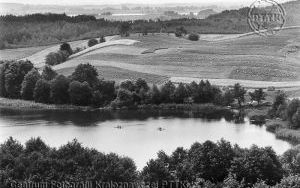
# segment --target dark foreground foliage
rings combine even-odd
[[[106,154],[102,153],[94,149],[84,148],[76,139],[58,148],[52,148],[47,145],[39,138],[32,138],[22,145],[17,141],[10,137],[8,140],[0,145],[0,188],[8,188],[12,181],[48,182],[53,181],[64,181],[77,182],[81,181],[128,182],[157,182],[160,188],[163,186],[163,181],[169,181],[168,187],[175,186],[174,182],[178,181],[185,182],[187,187],[196,186],[210,188],[219,188],[223,187],[234,188],[238,187],[269,188],[268,184],[276,188],[299,187],[300,183],[299,170],[300,161],[297,156],[300,154],[299,148],[292,149],[283,154],[283,156],[277,156],[271,147],[261,148],[254,146],[248,149],[243,149],[236,146],[232,146],[229,142],[222,140],[216,143],[209,141],[202,143],[195,142],[189,149],[178,147],[171,155],[167,155],[164,151],[159,151],[156,159],[151,159],[139,173],[133,160],[127,157],[122,157],[114,153]]]

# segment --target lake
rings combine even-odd
[[[288,142],[276,139],[274,134],[267,132],[265,127],[251,124],[248,118],[244,118],[244,122],[236,123],[236,117],[230,114],[220,115],[213,117],[204,117],[200,114],[184,111],[173,110],[171,111],[147,111],[143,110],[135,111],[101,112],[76,112],[30,111],[32,112],[18,110],[0,109],[0,143],[3,143],[10,135],[24,144],[30,137],[36,137],[40,136],[46,143],[53,147],[58,147],[75,138],[85,146],[94,148],[105,153],[111,152],[130,157],[136,162],[138,169],[142,168],[150,158],[155,158],[158,151],[163,149],[168,155],[178,147],[188,148],[195,142],[203,142],[207,140],[217,141],[223,138],[242,147],[249,147],[253,144],[260,146],[272,146],[277,154],[281,154],[292,146]]]

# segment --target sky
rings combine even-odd
[[[256,0],[0,0],[0,2],[5,3],[9,2],[10,3],[34,4],[45,4],[66,5],[91,5],[95,4],[99,5],[104,4],[126,4],[130,3],[135,4],[161,4],[176,3],[189,4],[216,5],[229,6],[236,5],[234,6],[241,5],[249,6]],[[278,4],[284,2],[289,0],[277,0]]]

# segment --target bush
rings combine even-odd
[[[68,91],[69,85],[69,81],[66,77],[62,75],[58,75],[56,78],[51,81],[51,84],[50,89],[51,87],[50,93],[51,101],[56,104],[65,104],[69,102],[69,96]]]
[[[67,54],[71,55],[73,52],[71,47],[69,43],[64,43],[60,45],[60,51],[65,51],[69,53]]]
[[[104,36],[101,36],[99,40],[99,43],[107,42],[106,41],[105,39]]]
[[[66,51],[61,51],[61,50],[57,52],[52,52],[47,55],[46,58],[45,63],[48,65],[52,66],[57,65],[66,61],[69,56],[69,53]]]
[[[189,35],[188,38],[189,40],[194,41],[198,41],[199,39],[199,35],[197,33],[193,33]]]
[[[88,83],[86,82],[81,83],[77,81],[72,81],[69,86],[69,90],[68,90],[70,98],[70,102],[75,105],[86,106],[90,104],[91,103],[92,95],[92,90]]]
[[[34,89],[34,96],[33,94],[34,100],[35,102],[46,103],[50,103],[50,84],[47,80],[41,79],[37,81]]]
[[[26,100],[33,100],[34,97],[33,96],[36,83],[41,77],[39,73],[36,69],[32,69],[31,71],[26,74],[22,83],[21,93],[21,97]]]
[[[88,42],[88,46],[91,47],[99,43],[98,42],[97,40],[93,38],[94,39],[90,39]]]

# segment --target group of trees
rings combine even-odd
[[[91,105],[96,106],[107,105],[115,98],[115,83],[112,81],[107,81],[98,79],[98,74],[95,68],[88,64],[79,65],[75,70],[71,76],[67,77],[58,74],[49,66],[45,66],[41,75],[33,66],[29,61],[20,61],[18,62],[3,62],[0,66],[0,81],[1,85],[0,92],[0,96],[3,97],[18,99],[19,98],[26,100],[33,100],[37,102],[46,103],[63,104],[86,105],[84,106]]]
[[[253,146],[248,149],[241,148],[236,145],[232,146],[229,142],[222,140],[216,143],[209,141],[202,143],[194,143],[188,150],[181,147],[177,148],[171,155],[167,155],[164,151],[159,151],[156,159],[150,159],[141,172],[137,171],[134,161],[127,157],[121,157],[112,153],[108,154],[104,154],[94,149],[84,148],[76,139],[57,149],[49,147],[39,138],[33,138],[27,141],[24,146],[17,141],[10,137],[9,139],[0,145],[0,186],[3,188],[9,188],[10,183],[14,181],[45,182],[58,181],[58,182],[67,181],[75,182],[86,181],[97,182],[95,181],[110,182],[158,182],[158,187],[162,187],[164,181],[169,181],[167,187],[177,187],[176,182],[184,183],[183,187],[192,187],[196,186],[208,188],[219,188],[223,187],[230,188],[272,188],[287,188],[300,186],[299,168],[300,164],[300,149],[296,148],[290,149],[281,156],[277,156],[271,147],[263,148]]]
[[[300,100],[298,99],[288,100],[286,94],[280,90],[275,97],[274,104],[273,102],[272,108],[269,112],[270,116],[275,117],[279,117],[283,119],[283,120],[287,120],[290,128],[295,129],[299,129],[300,127]]]
[[[104,37],[105,36],[101,36],[99,40],[99,41],[95,38],[89,40],[88,42],[88,46],[91,47],[99,43],[107,42],[106,41]]]
[[[69,43],[64,43],[60,45],[60,47],[59,51],[55,52],[50,52],[47,56],[46,54],[45,62],[46,64],[51,66],[60,64],[61,63],[65,62],[68,58],[69,56],[73,54],[73,51]]]
[[[232,89],[228,88],[224,91],[206,81],[201,80],[199,83],[194,82],[187,84],[182,83],[176,84],[169,81],[160,86],[154,85],[150,86],[146,81],[140,78],[135,81],[128,80],[124,81],[116,87],[114,81],[107,81],[99,79],[97,69],[89,64],[81,64],[76,67],[74,72],[68,77],[59,75],[48,66],[44,68],[41,74],[33,66],[31,62],[27,61],[14,61],[10,62],[3,62],[0,65],[0,96],[10,98],[21,98],[27,100],[34,100],[37,102],[46,103],[84,105],[85,106],[91,105],[96,107],[110,104],[114,107],[131,107],[139,105],[150,104],[158,105],[164,103],[188,104],[195,103],[211,103],[225,106],[232,105],[236,100],[240,108],[245,101],[246,90],[239,84],[235,84]],[[260,89],[249,93],[252,99],[259,102],[264,99],[265,93]],[[72,50],[68,44],[63,44],[60,50],[67,53]]]

